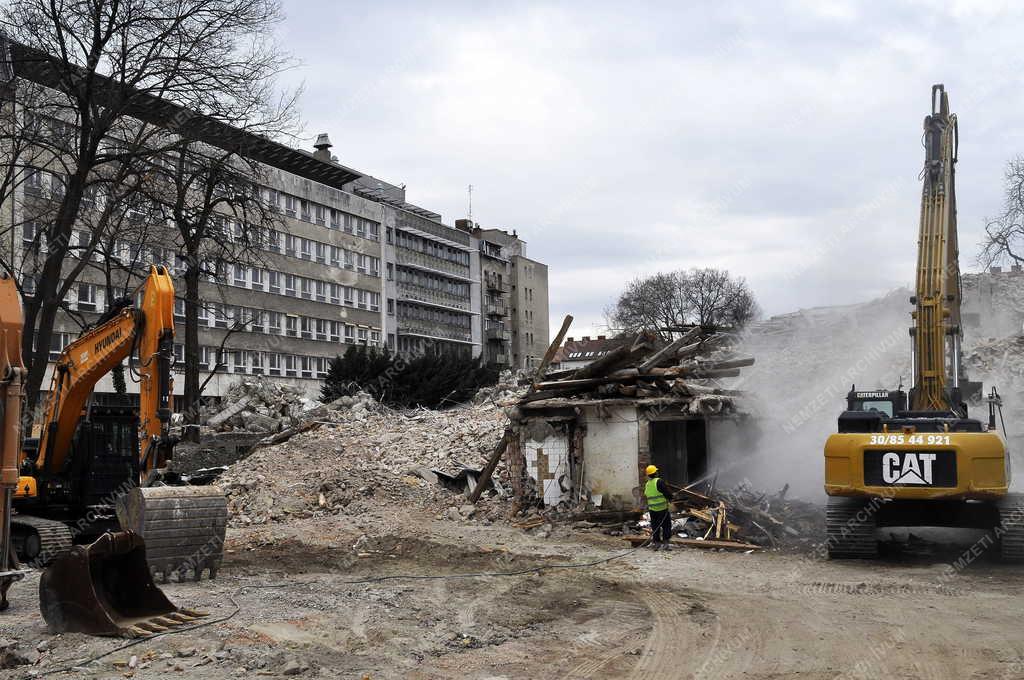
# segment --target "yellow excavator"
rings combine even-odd
[[[965,527],[992,530],[1005,560],[1024,561],[1024,506],[1020,497],[1009,494],[1010,468],[1004,437],[997,429],[996,414],[1001,415],[1001,400],[994,388],[988,397],[988,422],[968,417],[966,401],[982,387],[966,380],[961,363],[961,288],[957,241],[955,176],[958,148],[958,126],[943,85],[932,87],[931,113],[924,120],[925,151],[915,294],[911,334],[913,384],[908,394],[902,390],[858,391],[855,386],[847,396],[847,409],[839,417],[837,433],[830,436],[825,446],[825,489],[829,497],[827,512],[828,554],[837,558],[874,558],[878,551],[876,528],[926,526]]]
[[[110,531],[129,530],[142,539],[151,571],[164,577],[214,577],[221,562],[227,518],[226,497],[214,486],[192,486],[166,469],[175,441],[170,435],[174,323],[173,319],[174,287],[166,268],[154,266],[134,295],[116,302],[98,322],[65,348],[56,361],[38,439],[26,439],[20,462],[20,473],[13,496],[12,538],[22,562],[42,568],[77,544],[85,544]],[[137,362],[139,405],[100,402],[93,393],[97,382],[121,362],[134,358],[129,369]]]

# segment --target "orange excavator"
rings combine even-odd
[[[18,463],[21,453],[22,380],[25,372],[21,352],[21,341],[24,322],[19,296],[14,280],[4,272],[0,277],[0,405],[4,409],[0,421],[0,489],[3,495],[0,507],[0,611],[8,608],[7,594],[11,585],[22,578],[26,572],[21,569],[11,539],[12,500],[18,483]]]
[[[154,266],[133,297],[119,301],[91,328],[66,347],[56,361],[38,440],[26,439],[20,462],[20,474],[12,501],[17,514],[12,517],[13,541],[23,562],[43,567],[77,544],[87,543],[110,531],[127,530],[142,538],[150,570],[165,577],[190,575],[197,580],[206,572],[213,579],[220,564],[227,517],[226,499],[215,486],[191,486],[167,469],[176,439],[170,436],[174,323],[173,319],[174,289],[167,269]],[[139,405],[101,403],[93,393],[97,382],[120,363],[128,359],[139,383]]]

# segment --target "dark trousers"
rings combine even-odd
[[[649,511],[652,531],[652,541],[666,543],[670,540],[672,533],[672,519],[670,511],[666,509],[661,511]]]

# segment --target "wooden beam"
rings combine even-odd
[[[479,478],[476,486],[472,491],[468,500],[469,504],[474,504],[478,501],[483,490],[489,482],[498,463],[505,451],[514,432],[510,426],[506,428],[502,437],[497,444]]]
[[[547,368],[557,351],[561,346],[564,338],[573,320],[572,315],[566,315],[559,331],[554,339],[551,343],[540,364],[532,382],[531,391],[536,390],[536,384],[542,379]]]
[[[641,373],[657,366],[660,361],[666,358],[673,357],[675,352],[685,345],[700,334],[701,328],[693,328],[686,332],[679,338],[655,353],[645,361],[638,367]]]

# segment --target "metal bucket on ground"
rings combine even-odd
[[[119,498],[116,504],[117,516],[122,529],[139,534],[145,540],[148,563],[153,574],[160,574],[166,583],[174,573],[182,581],[190,574],[197,582],[206,571],[210,579],[215,578],[223,557],[223,548],[228,515],[226,497],[217,486],[155,486],[134,488]]]
[[[42,575],[40,581],[40,605],[43,618],[53,632],[80,632],[94,635],[139,637],[187,624],[206,614],[176,608],[153,582],[146,560],[146,552],[143,539],[131,531],[105,534],[90,545],[73,547],[55,559]]]

